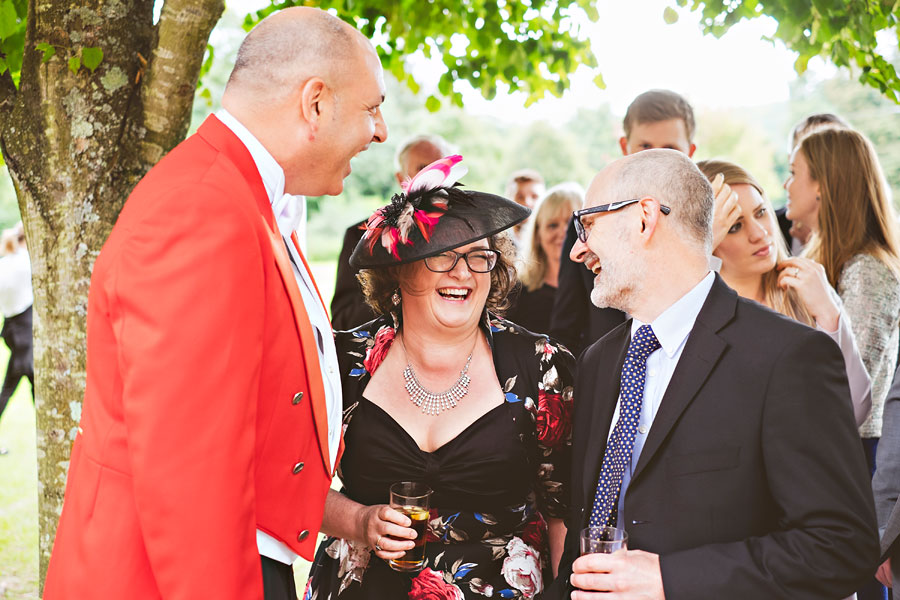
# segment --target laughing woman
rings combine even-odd
[[[425,168],[386,206],[373,215],[350,263],[363,268],[361,278],[368,303],[383,316],[354,330],[336,333],[344,396],[345,451],[339,465],[344,491],[329,494],[322,529],[331,536],[320,545],[305,598],[325,599],[530,598],[542,590],[558,562],[565,533],[562,521],[568,494],[573,356],[546,337],[531,333],[497,316],[516,277],[509,258],[513,248],[502,231],[527,218],[528,210],[497,196],[461,189],[453,184],[463,171],[458,157],[448,157]],[[410,574],[393,571],[387,561],[400,558],[415,536],[408,518],[387,506],[390,485],[399,481],[423,482],[433,490],[423,570]]]

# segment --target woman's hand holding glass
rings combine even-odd
[[[410,528],[411,520],[404,514],[387,505],[374,505],[365,507],[361,512],[359,528],[362,534],[361,538],[368,547],[375,550],[375,555],[384,560],[394,560],[402,558],[407,550],[413,549],[416,532]]]

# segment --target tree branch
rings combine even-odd
[[[9,71],[8,70],[0,76],[0,127],[2,127],[2,123],[6,120],[11,112],[15,102],[17,94],[17,90]]]
[[[157,43],[151,55],[144,77],[144,83],[142,87],[143,125],[147,133],[141,144],[140,155],[143,160],[152,165],[184,138],[188,130],[196,86],[210,32],[218,21],[224,9],[224,0],[165,0],[157,27]]]

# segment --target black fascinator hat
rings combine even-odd
[[[358,269],[405,264],[426,258],[498,233],[523,221],[530,215],[531,210],[500,196],[472,190],[463,190],[457,182],[468,170],[460,164],[463,156],[453,155],[433,162],[403,184],[403,192],[393,195],[390,204],[376,210],[362,227],[366,231],[350,257],[350,264]]]

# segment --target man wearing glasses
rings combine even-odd
[[[579,359],[573,437],[573,503],[558,580],[546,597],[563,599],[840,598],[850,595],[871,572],[879,557],[871,490],[850,406],[847,380],[839,349],[827,336],[738,297],[709,267],[713,197],[711,186],[686,155],[672,150],[648,150],[616,161],[595,178],[586,195],[585,208],[573,213],[578,237],[570,257],[595,273],[592,304],[619,309],[633,316],[586,351]],[[586,527],[620,527],[628,533],[628,551],[579,556],[579,533]]]

